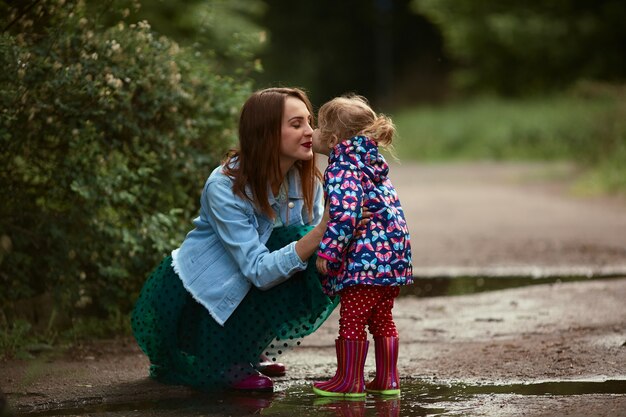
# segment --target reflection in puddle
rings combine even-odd
[[[78,405],[62,407],[52,410],[20,413],[16,416],[82,416],[87,415],[95,417],[145,416],[158,417],[207,416],[245,416],[253,414],[272,416],[295,416],[302,417],[325,416],[350,417],[405,417],[447,415],[446,405],[463,403],[478,395],[497,395],[508,394],[540,396],[545,395],[563,396],[593,394],[626,394],[626,380],[609,380],[607,381],[549,381],[536,383],[499,385],[439,384],[413,381],[403,381],[401,397],[392,397],[368,396],[364,399],[346,400],[316,397],[312,392],[309,384],[292,386],[280,392],[261,394],[246,394],[233,392],[211,393],[196,393],[187,398],[167,399],[156,401],[119,404],[101,404],[79,407]]]
[[[401,295],[413,295],[419,297],[449,296],[470,294],[507,289],[532,285],[562,283],[580,281],[587,281],[595,278],[579,276],[557,276],[538,278],[529,277],[525,276],[521,277],[513,276],[509,277],[503,276],[495,276],[493,277],[442,277],[428,278],[416,277],[415,281],[413,285],[401,287]],[[615,279],[622,278],[622,275],[596,277],[604,279]]]

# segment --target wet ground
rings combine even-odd
[[[335,364],[333,342],[338,330],[336,317],[332,317],[298,348],[284,356],[288,369],[287,376],[275,379],[276,393],[247,395],[232,392],[200,393],[181,387],[164,386],[147,378],[147,361],[131,340],[110,341],[87,345],[63,355],[27,363],[15,361],[3,365],[2,385],[18,416],[60,415],[67,416],[237,416],[255,414],[283,416],[423,416],[445,415],[472,416],[488,415],[501,416],[615,416],[626,415],[626,277],[548,283],[462,295],[425,297],[406,295],[397,300],[395,314],[401,338],[399,365],[403,392],[399,398],[383,399],[369,396],[363,401],[330,401],[315,397],[309,388],[310,382],[333,375]],[[365,373],[370,376],[374,373],[373,355],[369,354]]]
[[[312,381],[329,377],[335,371],[334,341],[337,334],[337,316],[333,316],[313,335],[282,359],[289,366],[287,376],[275,379],[276,391],[270,394],[200,393],[181,387],[165,386],[147,379],[147,360],[131,339],[99,341],[64,352],[39,353],[35,360],[0,362],[0,385],[16,415],[99,416],[241,416],[254,414],[284,416],[626,416],[626,201],[610,198],[581,198],[568,193],[570,168],[529,165],[488,165],[417,166],[404,164],[392,168],[392,177],[399,191],[411,229],[419,284],[403,290],[394,310],[401,338],[399,365],[403,394],[398,398],[382,399],[369,396],[363,401],[332,401],[316,398],[308,388]],[[366,374],[371,377],[375,369],[372,351],[366,363]]]
[[[399,417],[471,415],[477,409],[476,403],[484,404],[490,402],[490,408],[495,412],[522,400],[536,402],[535,407],[546,407],[550,402],[545,399],[560,399],[560,406],[566,405],[569,397],[582,395],[603,401],[606,405],[613,404],[608,411],[618,416],[624,403],[615,394],[626,394],[626,380],[611,381],[577,381],[503,385],[481,385],[471,386],[463,384],[438,385],[429,383],[412,382],[404,384],[402,396],[396,397],[370,397],[360,400],[347,400],[320,398],[312,394],[308,385],[297,385],[280,392],[268,394],[261,393],[244,395],[234,393],[208,394],[197,394],[182,398],[107,405],[103,404],[81,407],[42,411],[25,414],[31,416],[168,416],[211,416],[260,414],[271,416],[312,416],[380,416]],[[559,415],[557,410],[552,410],[549,415]]]

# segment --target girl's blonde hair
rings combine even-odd
[[[367,137],[381,145],[386,146],[392,143],[396,130],[392,120],[384,114],[376,114],[369,104],[366,98],[354,94],[350,94],[335,98],[322,105],[318,113],[318,124],[321,140],[330,147],[344,140],[360,135]]]

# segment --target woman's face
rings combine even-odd
[[[281,166],[288,168],[297,161],[302,160],[309,160],[313,158],[312,141],[313,130],[311,126],[311,116],[304,102],[294,97],[288,96],[285,101],[281,132],[280,156]]]

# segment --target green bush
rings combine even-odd
[[[0,323],[11,321],[17,301],[44,294],[52,294],[60,316],[75,320],[86,313],[104,318],[128,312],[147,274],[166,253],[182,241],[198,208],[197,202],[204,180],[236,138],[236,113],[250,90],[248,81],[218,74],[215,69],[220,65],[210,55],[180,47],[174,42],[153,32],[147,22],[129,24],[123,20],[111,27],[102,27],[79,1],[43,0],[25,14],[4,5],[2,27],[13,25],[0,36],[0,188],[4,197],[0,210]],[[115,0],[104,5],[115,11]]]

